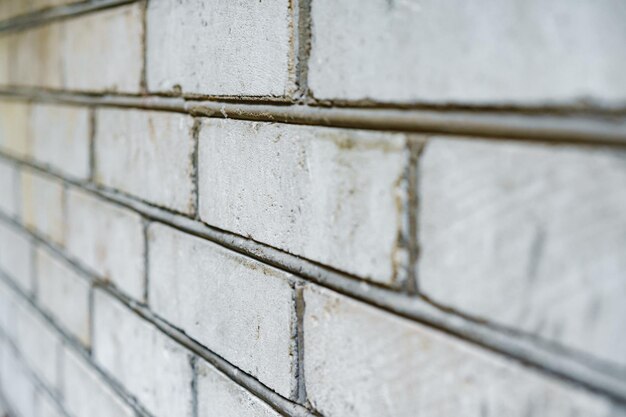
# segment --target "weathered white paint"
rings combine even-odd
[[[396,284],[403,276],[407,253],[398,244],[399,233],[406,226],[403,222],[403,206],[406,200],[404,177],[408,156],[405,136],[400,134],[385,134],[360,131],[227,120],[210,120],[203,122],[199,137],[199,217],[207,223],[354,274],[369,280],[389,285]]]
[[[526,331],[626,366],[626,321],[617,318],[626,316],[626,168],[626,152],[618,150],[481,141],[435,137],[425,148],[419,168],[420,185],[419,196],[420,203],[419,236],[421,252],[418,275],[420,289],[437,302],[484,319]]]
[[[295,315],[293,300],[293,290],[288,280],[288,274],[244,257],[215,244],[154,222],[148,229],[149,251],[149,298],[151,307],[157,314],[231,363],[255,377],[282,395],[288,397],[295,388],[295,361],[292,338]]]
[[[555,1],[529,0],[508,1],[490,0],[480,2],[425,0],[362,0],[356,8],[352,2],[331,0],[312,0],[312,48],[309,63],[309,84],[315,96],[322,99],[371,100],[386,102],[470,103],[483,104],[537,104],[560,103],[577,104],[583,100],[622,105],[626,102],[626,24],[626,4],[621,0],[584,1],[560,0]]]

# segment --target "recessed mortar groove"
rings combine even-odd
[[[531,141],[554,143],[615,146],[626,147],[626,116],[587,113],[558,115],[536,115],[521,111],[497,112],[486,110],[451,110],[372,108],[328,108],[297,104],[286,105],[243,103],[223,101],[197,101],[176,97],[119,95],[112,94],[100,95],[76,93],[35,91],[20,89],[0,90],[0,97],[28,100],[35,102],[48,102],[90,106],[99,106],[168,111],[189,114],[196,117],[229,118],[241,120],[372,130],[420,133],[432,135],[444,135],[465,136],[469,139],[476,138]]]
[[[13,17],[0,22],[0,33],[22,30],[56,21],[110,8],[124,5],[143,0],[91,0],[68,5],[64,5],[33,12]]]

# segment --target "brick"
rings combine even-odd
[[[29,368],[52,390],[58,390],[60,381],[59,368],[59,357],[61,346],[61,336],[30,306],[20,300],[16,305],[16,332],[15,343]]]
[[[61,53],[61,41],[63,34],[62,24],[51,24],[31,29],[24,30],[12,35],[9,50],[10,57],[9,70],[10,80],[12,84],[19,86],[59,89],[63,87],[63,65]]]
[[[195,140],[192,134],[193,118],[182,114],[153,111],[103,109],[97,111],[95,146],[96,163],[95,176],[98,183],[131,194],[155,204],[180,212],[191,214],[195,213],[195,170],[193,165],[195,156]]]
[[[106,202],[88,193],[78,189],[69,189],[67,193],[67,220],[66,239],[67,249],[70,254],[101,277],[109,281],[133,298],[143,299],[144,291],[144,234],[141,216],[133,212]]]
[[[155,328],[152,324],[146,322],[119,302],[100,291],[94,291],[94,330],[93,353],[96,362],[123,385],[133,395],[156,417],[171,416],[192,417],[192,397],[191,393],[192,371],[189,354],[181,347]]]
[[[149,2],[147,14],[147,79],[149,90],[158,91],[180,89],[184,92],[208,95],[283,96],[291,94],[294,89],[292,32],[293,22],[290,0],[273,0],[260,2],[207,0],[194,0],[183,2],[174,2],[167,0],[156,0]]]
[[[90,173],[90,164],[89,113],[89,109],[73,106],[39,104],[32,107],[31,121],[32,135],[32,156],[34,160],[55,170],[69,177],[82,180],[87,179]]]
[[[439,303],[481,318],[526,331],[620,364],[626,365],[626,328],[623,321],[614,318],[626,316],[623,294],[626,290],[626,255],[622,249],[626,244],[626,152],[617,150],[538,145],[455,139],[434,138],[425,149],[420,167],[420,246],[419,281],[421,290]]]
[[[65,70],[65,87],[72,90],[91,91],[106,91],[137,92],[140,88],[142,65],[142,4],[137,2],[128,6],[118,7],[68,20],[63,23],[64,39],[61,53]]]
[[[200,359],[197,364],[198,417],[210,417],[214,416],[227,417],[279,417],[282,415],[275,411],[268,405],[234,382],[217,370]]]
[[[10,60],[9,56],[10,52],[10,46],[14,37],[10,34],[0,34],[0,85],[8,85],[10,82]]]
[[[29,292],[33,292],[32,265],[32,244],[30,239],[25,233],[14,226],[0,220],[0,270],[6,274],[24,291]]]
[[[94,369],[78,354],[69,349],[65,349],[63,362],[64,382],[64,403],[70,415],[76,417],[86,416],[95,417],[107,417],[111,416],[128,417],[135,417],[134,413],[130,406],[122,400]]]
[[[37,417],[65,417],[61,409],[57,403],[51,398],[51,396],[45,393],[40,389],[36,394],[35,406],[37,411]]]
[[[293,293],[287,274],[244,257],[208,241],[183,233],[164,225],[153,223],[148,228],[149,256],[149,299],[151,307],[156,313],[217,354],[270,387],[283,396],[289,396],[295,388],[293,347],[292,336],[295,323]]]
[[[11,289],[5,281],[0,280],[0,340],[4,337],[13,340],[15,337],[15,325],[16,321],[15,310],[15,303],[14,298],[16,297],[16,293]]]
[[[30,105],[24,102],[16,101],[7,101],[5,102],[0,102],[0,150],[12,156],[20,158],[24,158],[29,154],[31,149],[29,119],[30,117]]]
[[[64,191],[62,182],[56,178],[28,169],[22,169],[20,177],[21,203],[21,219],[26,228],[59,244],[63,244],[64,238],[63,228],[64,222],[63,197]]]
[[[348,130],[226,120],[212,120],[203,123],[199,140],[199,213],[204,222],[360,276],[369,280],[391,285],[401,280],[407,254],[397,241],[403,227],[402,206],[406,198],[404,175],[408,157],[404,135]]]
[[[0,210],[4,215],[12,218],[16,217],[18,210],[18,189],[17,184],[18,178],[18,171],[16,166],[8,160],[0,158]]]
[[[42,309],[46,310],[59,324],[86,346],[90,345],[89,320],[89,296],[90,286],[87,280],[83,278],[65,262],[60,260],[45,249],[37,248],[36,255],[37,285],[38,299]]]
[[[485,103],[514,103],[535,104],[574,103],[583,100],[623,103],[626,98],[626,50],[623,46],[626,36],[626,9],[620,0],[605,0],[594,2],[551,1],[549,5],[542,1],[470,3],[460,0],[442,3],[436,0],[417,2],[406,0],[387,1],[371,0],[361,1],[357,9],[350,3],[331,0],[312,1],[312,48],[309,63],[309,86],[317,98],[351,100],[367,99],[384,102]]]
[[[522,417],[532,415],[549,417],[576,415],[609,417],[614,410],[609,401],[549,377],[427,327],[396,317],[364,304],[316,287],[305,288],[304,342],[306,391],[312,406],[326,417],[342,416],[411,417],[418,415],[437,417],[460,415],[469,417],[490,416]]]
[[[28,371],[7,342],[0,337],[0,342],[3,346],[0,350],[2,354],[0,377],[0,382],[2,386],[4,396],[10,400],[10,406],[18,412],[20,417],[36,417],[34,405],[35,397],[35,389],[34,382],[31,378]]]

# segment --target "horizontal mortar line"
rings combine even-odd
[[[16,16],[0,22],[0,33],[20,30],[30,27],[42,25],[57,20],[76,16],[109,8],[123,5],[133,3],[140,0],[93,0],[72,4],[59,6]]]
[[[81,357],[88,364],[89,368],[97,374],[102,379],[104,383],[114,391],[116,395],[136,413],[138,417],[154,417],[129,393],[116,381],[96,364],[88,351],[76,339],[73,335],[69,333],[53,318],[37,304],[36,300],[16,285],[6,272],[0,270],[0,281],[4,282],[9,288],[21,298],[21,302],[28,304],[36,313],[61,336],[63,343]],[[5,337],[13,347],[20,357],[22,357],[21,353],[14,342],[9,336],[5,335]],[[29,368],[26,358],[22,358],[22,362]],[[42,382],[49,392],[55,391]],[[4,216],[0,214],[0,218],[7,220]],[[21,226],[12,221],[12,225]],[[59,394],[64,395],[63,391],[59,390]]]
[[[103,290],[138,315],[145,321],[155,326],[170,338],[185,348],[209,363],[238,385],[246,389],[278,412],[288,417],[320,417],[318,414],[282,396],[263,384],[255,378],[190,337],[182,330],[163,320],[141,303],[132,299],[116,288],[112,283],[96,274],[55,244],[48,241],[34,232],[27,229],[16,220],[0,213],[0,220],[10,224],[30,236],[39,245],[44,247],[67,264],[74,270],[78,272],[94,286]],[[5,273],[0,272],[0,276],[17,292],[24,298],[77,349],[85,350],[44,312],[7,277]]]
[[[618,372],[609,372],[616,366],[596,358],[592,360],[569,348],[511,329],[472,319],[438,307],[424,298],[407,295],[369,283],[328,267],[238,235],[210,226],[193,219],[156,207],[121,194],[103,190],[91,185],[68,180],[58,174],[32,163],[6,156],[0,152],[0,156],[55,177],[71,185],[78,187],[114,204],[127,208],[151,220],[166,224],[184,232],[206,239],[236,252],[291,273],[309,282],[320,285],[384,310],[455,336],[483,347],[547,373],[607,396],[622,403],[626,403],[626,378]]]
[[[221,118],[254,121],[360,129],[478,137],[597,145],[626,146],[626,116],[572,115],[537,115],[513,112],[467,111],[443,111],[412,109],[374,108],[336,108],[318,107],[300,104],[263,104],[189,100],[177,97],[118,95],[110,94],[98,95],[82,93],[56,92],[28,89],[0,89],[0,96],[39,102],[72,104],[77,105],[131,108],[177,112],[199,117]]]

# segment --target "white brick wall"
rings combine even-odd
[[[69,20],[64,25],[64,39],[62,53],[65,72],[65,87],[76,90],[89,91],[115,91],[138,92],[140,87],[142,66],[142,4],[137,3],[100,12],[84,17]]]
[[[327,0],[0,0],[0,404],[15,417],[289,417],[450,417],[626,417],[626,180],[626,3],[619,0],[485,2],[394,0],[333,1]]]
[[[63,413],[61,409],[54,401],[49,395],[40,390],[36,394],[35,406],[37,411],[36,414],[39,417],[64,417]]]
[[[236,366],[249,373],[284,396],[289,396],[295,388],[295,368],[292,335],[295,317],[293,294],[287,274],[244,257],[214,244],[159,224],[151,224],[148,231],[149,247],[149,302],[155,313],[182,329],[190,336]]]
[[[437,138],[433,138],[425,148],[420,167],[420,242],[419,284],[424,293],[443,304],[484,319],[521,329],[626,366],[625,338],[626,324],[610,318],[626,315],[624,270],[626,265],[626,192],[626,152],[606,149],[594,150],[564,146],[556,147]]]
[[[135,299],[143,299],[144,293],[144,235],[141,217],[135,213],[105,202],[79,189],[69,189],[67,193],[67,220],[66,241],[68,252],[86,266],[94,271],[100,276],[116,285],[120,289]]]
[[[18,182],[18,172],[17,168],[14,164],[7,160],[0,158],[0,212],[9,217],[13,218],[17,215],[18,209],[18,191],[17,186]]]
[[[0,351],[2,355],[0,380],[3,391],[7,397],[11,398],[11,406],[20,413],[20,417],[35,417],[35,410],[34,406],[35,396],[35,389],[34,382],[30,379],[26,368],[6,341],[0,338],[0,344],[2,344]]]
[[[31,370],[36,373],[49,388],[55,391],[59,389],[60,378],[59,371],[59,359],[61,344],[61,339],[59,334],[30,306],[23,302],[16,303],[15,314],[16,319],[15,334],[15,344],[19,349],[24,360]]]
[[[39,247],[36,251],[37,285],[37,296],[42,308],[46,311],[81,342],[86,346],[90,345],[89,283],[64,262],[47,250]]]
[[[32,158],[38,162],[46,165],[70,177],[82,180],[87,179],[90,173],[89,140],[89,110],[83,107],[51,105],[32,105],[31,125],[32,129]]]
[[[64,240],[64,233],[63,229],[64,219],[63,195],[64,195],[63,183],[59,180],[47,175],[38,173],[32,170],[27,169],[23,169],[20,174],[20,188],[21,200],[20,205],[22,222],[28,229],[45,237],[58,244],[62,244]]]
[[[52,24],[21,31],[11,35],[9,50],[9,72],[11,84],[20,86],[39,87],[49,89],[60,89],[63,85],[63,63],[60,52],[63,33],[62,24]]]
[[[32,243],[26,233],[3,221],[0,221],[0,270],[6,274],[23,290],[31,293],[33,289],[32,268]]]
[[[198,361],[197,365],[198,413],[198,417],[209,417],[213,416],[228,417],[279,417],[280,415],[268,405],[257,398],[240,386],[235,383],[223,374],[203,361]]]
[[[86,416],[101,417],[117,416],[122,417],[131,417],[135,415],[133,411],[100,377],[81,356],[67,347],[63,350],[64,398],[64,403],[70,415],[74,417]]]
[[[196,205],[194,171],[195,140],[192,135],[193,120],[190,116],[173,113],[102,109],[98,110],[95,141],[95,175],[97,183],[132,194],[150,202],[170,209],[189,214],[194,214]]]
[[[173,416],[192,417],[192,403],[190,387],[192,382],[192,371],[189,354],[185,350],[145,321],[114,299],[97,290],[94,294],[94,329],[93,354],[96,362],[100,365],[125,387],[132,395],[136,396],[155,417]]]
[[[403,226],[402,205],[406,199],[403,178],[408,160],[404,135],[371,133],[367,132],[239,121],[211,121],[203,123],[199,139],[199,168],[200,218],[207,223],[249,237],[383,284],[394,284],[406,260],[402,249],[398,245],[398,234]]]
[[[612,415],[610,403],[527,369],[434,330],[404,320],[318,287],[310,287],[305,290],[304,340],[305,346],[305,377],[307,394],[314,407],[326,416],[395,417],[423,415],[438,417],[461,415],[469,417],[490,415],[515,417],[532,415],[551,416],[578,415],[608,417]]]
[[[262,2],[207,0],[195,0],[183,2],[172,2],[168,0],[154,0],[149,2],[147,17],[147,78],[149,91],[167,91],[178,87],[185,93],[212,95],[276,96],[288,95],[294,90],[292,49],[290,40],[293,28],[291,2],[287,0],[267,0]]]
[[[35,407],[37,410],[36,417],[65,417],[63,413],[59,407],[49,395],[40,390],[35,394]]]
[[[313,33],[309,75],[311,89],[317,98],[353,100],[366,99],[387,102],[478,103],[510,103],[541,104],[559,102],[574,102],[584,99],[621,103],[626,99],[626,80],[622,75],[626,68],[626,49],[622,47],[626,34],[626,10],[620,0],[603,0],[599,2],[544,1],[504,2],[495,0],[478,3],[468,3],[462,0],[443,2],[432,0],[418,2],[407,0],[364,0],[356,8],[352,3],[330,0],[312,1]]]
[[[30,107],[27,103],[16,101],[8,101],[4,102],[0,102],[0,148],[3,152],[20,157],[26,157],[30,151],[30,128],[28,123],[30,115]]]

